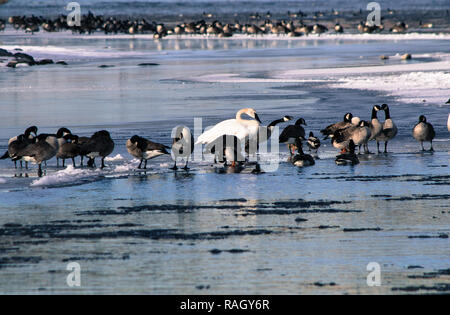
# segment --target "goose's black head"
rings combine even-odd
[[[300,118],[296,121],[295,125],[302,125],[302,124],[306,126],[307,126],[307,124],[305,120],[303,119],[305,118]]]
[[[419,118],[419,122],[421,122],[426,123],[427,121],[426,117],[423,115],[422,114]]]
[[[287,115],[283,117],[283,120],[286,122],[291,120],[294,118],[291,116]]]
[[[370,127],[370,125],[367,121],[363,120],[362,120],[359,122],[359,126],[362,127]]]
[[[71,131],[68,129],[64,127],[60,128],[57,132],[56,136],[58,137],[56,138],[63,138],[65,135],[70,134],[71,134]]]
[[[312,131],[310,131],[309,136],[310,137],[314,137],[314,135]]]
[[[374,105],[373,109],[376,111],[378,111],[382,110],[381,106],[379,105]]]
[[[382,104],[381,107],[382,111],[383,110],[389,109],[389,106],[386,104]]]
[[[42,142],[46,141],[49,135],[47,134],[42,134],[38,135],[35,139],[36,139],[36,142]]]
[[[109,132],[105,130],[103,130],[96,132],[94,135],[94,136],[99,137],[99,136],[101,137],[110,138],[110,134]]]
[[[351,121],[353,117],[352,113],[346,113],[344,117],[344,121],[347,122],[351,123]]]
[[[132,136],[130,139],[131,143],[132,143],[134,144],[139,142],[140,137],[136,135]]]
[[[29,137],[31,133],[34,133],[35,136],[37,136],[38,128],[36,126],[32,126],[28,128],[27,128],[24,134],[26,136],[24,137]]]

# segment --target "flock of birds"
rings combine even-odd
[[[301,20],[309,15],[300,11],[296,13],[287,12],[288,20],[273,20],[270,12],[266,12],[264,22],[260,14],[250,15],[251,22],[243,23],[236,21],[232,23],[226,23],[217,20],[210,22],[204,20],[212,20],[213,15],[205,13],[202,20],[181,23],[176,25],[168,26],[163,23],[149,22],[145,19],[122,19],[115,17],[107,17],[90,13],[81,17],[81,26],[69,26],[67,22],[67,16],[61,15],[53,19],[34,16],[29,17],[23,16],[10,16],[7,21],[0,19],[0,31],[4,30],[8,22],[14,29],[32,33],[38,32],[42,29],[47,32],[70,31],[81,34],[91,34],[95,32],[103,32],[107,34],[153,34],[156,40],[168,35],[199,34],[215,35],[219,37],[230,37],[234,34],[247,34],[251,35],[266,34],[283,34],[293,37],[311,34],[321,34],[329,31],[330,26],[335,33],[344,33],[344,27],[338,23],[332,24],[328,27],[322,24],[316,23],[308,25]],[[361,21],[355,28],[361,33],[369,33],[380,32],[385,29],[384,25],[372,25],[367,22]],[[390,26],[389,31],[393,33],[402,33],[407,31],[408,25],[402,20]],[[423,23],[419,21],[419,27],[426,28],[433,28],[431,23]],[[324,16],[324,13],[317,12],[311,17],[315,20]],[[336,11],[332,11],[332,16],[340,15]]]
[[[175,163],[171,169],[178,170],[177,161],[184,160],[186,165],[182,168],[188,170],[188,161],[196,145],[205,145],[205,153],[214,154],[214,163],[222,163],[226,167],[240,168],[247,162],[250,155],[258,153],[259,145],[267,141],[272,135],[276,125],[293,120],[293,116],[285,116],[272,122],[264,127],[255,109],[245,108],[238,111],[235,118],[222,121],[204,132],[195,141],[189,128],[181,125],[174,128],[172,135],[172,148],[136,135],[127,140],[126,147],[129,154],[141,161],[137,169],[147,168],[147,161],[156,157],[170,154],[169,149],[173,152]],[[101,158],[101,168],[105,168],[105,158],[113,152],[115,145],[108,131],[104,130],[96,132],[90,137],[79,137],[66,128],[60,128],[56,134],[38,133],[37,126],[30,126],[24,133],[10,139],[7,150],[0,159],[11,159],[17,169],[17,161],[23,168],[23,161],[27,169],[29,162],[39,165],[38,176],[43,176],[42,164],[56,156],[58,167],[60,159],[64,168],[66,159],[71,159],[74,167],[76,167],[75,157],[81,156],[81,167],[84,157],[88,158],[87,167],[95,167],[95,158]],[[320,131],[324,139],[331,139],[332,146],[341,150],[335,161],[337,165],[354,165],[360,163],[355,151],[358,146],[360,155],[362,147],[365,154],[369,154],[369,141],[376,140],[378,153],[380,153],[380,142],[384,142],[384,152],[387,152],[388,142],[397,135],[398,129],[390,115],[389,105],[373,105],[370,121],[365,121],[346,112],[342,121],[330,125]],[[294,124],[286,126],[279,135],[279,143],[287,143],[290,154],[289,161],[296,166],[301,167],[314,165],[321,140],[311,131],[307,138],[304,126],[308,126],[304,118],[298,118]],[[421,149],[425,150],[423,142],[431,142],[430,151],[433,151],[433,140],[436,134],[434,128],[422,114],[413,129],[412,135],[421,145]],[[303,152],[303,142],[305,142],[314,156]],[[385,121],[381,122],[377,115],[380,110],[385,112]],[[243,115],[248,115],[252,119],[243,119]],[[450,132],[450,114],[447,126]]]

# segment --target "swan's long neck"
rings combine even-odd
[[[236,120],[240,123],[242,123],[244,120],[243,121],[242,116],[245,112],[245,109],[242,109],[238,111],[236,115]]]

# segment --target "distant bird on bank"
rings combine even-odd
[[[185,126],[177,126],[174,130],[174,134],[172,134],[172,147],[171,149],[174,156],[174,166],[171,168],[174,170],[178,169],[176,164],[178,159],[185,159],[186,163],[183,169],[188,170],[188,161],[190,157],[194,150],[194,138],[189,128]]]
[[[382,110],[386,111],[385,112],[385,120],[383,124],[383,128],[381,132],[377,138],[376,136],[377,145],[377,149],[378,153],[380,153],[379,146],[379,142],[384,141],[385,143],[385,148],[384,153],[387,153],[387,148],[388,142],[394,138],[397,134],[398,130],[397,127],[391,117],[390,114],[389,106],[386,104],[382,104]]]
[[[444,104],[450,104],[450,97],[449,100]]]
[[[349,150],[348,152],[341,154],[336,157],[335,163],[338,165],[354,165],[359,164],[359,160],[355,153],[355,150],[356,146],[352,139],[349,142],[349,147],[348,145]]]
[[[279,137],[279,143],[287,143],[291,156],[295,154],[295,153],[292,148],[292,145],[296,144],[297,139],[304,140],[305,140],[305,131],[303,127],[301,126],[303,125],[307,126],[307,124],[304,118],[299,118],[295,123],[294,125],[287,125],[282,132]]]
[[[135,135],[126,141],[126,147],[129,153],[136,158],[140,159],[140,163],[137,169],[141,169],[143,161],[145,162],[144,169],[148,168],[147,167],[147,161],[158,156],[166,154],[171,154],[166,150],[170,148],[160,143],[153,142],[142,137]]]
[[[423,144],[424,140],[431,143],[430,151],[434,151],[433,147],[432,142],[435,136],[435,131],[432,124],[427,122],[426,116],[422,115],[419,118],[419,122],[415,125],[412,132],[414,139],[421,143],[421,147],[422,151],[425,151]]]
[[[93,168],[95,165],[95,158],[99,157],[102,158],[102,162],[101,169],[105,168],[104,159],[113,152],[114,148],[114,142],[111,137],[109,132],[105,130],[95,132],[90,138],[80,149],[80,155],[89,157],[88,166]]]
[[[317,152],[321,144],[319,138],[314,136],[314,133],[311,131],[307,140],[307,144],[309,148],[309,151],[313,150],[313,151]]]
[[[297,137],[295,147],[297,148],[298,152],[297,154],[292,157],[291,156],[291,161],[294,166],[301,167],[311,166],[315,164],[315,162],[314,158],[310,155],[303,152],[302,144],[301,140]]]

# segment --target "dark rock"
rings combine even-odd
[[[12,57],[13,55],[13,54],[4,49],[1,49],[0,47],[0,57]]]
[[[36,62],[33,57],[27,54],[23,53],[15,53],[14,56],[19,63],[26,63],[30,65],[32,65],[36,64]]]
[[[157,66],[160,64],[154,63],[140,63],[142,64],[138,64],[138,66]]]
[[[56,63],[56,64],[61,65],[68,65],[67,62],[63,61],[59,61],[57,62]]]
[[[54,64],[54,61],[50,59],[43,59],[39,61],[36,63],[39,65],[41,65]]]

